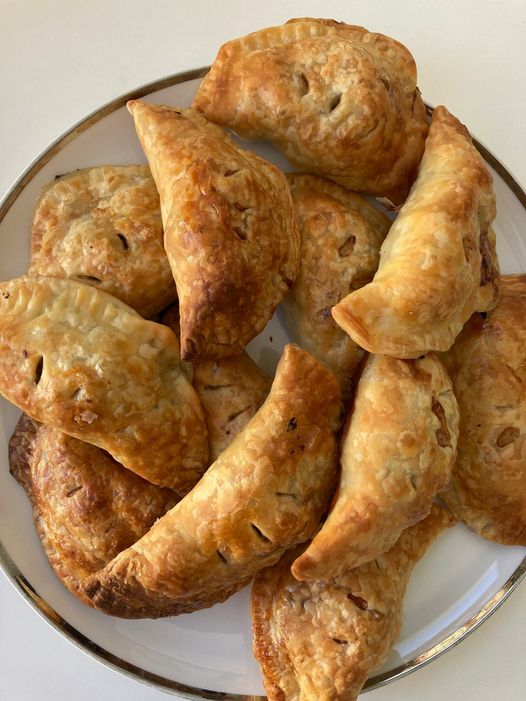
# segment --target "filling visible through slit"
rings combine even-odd
[[[35,385],[38,385],[41,379],[43,371],[43,367],[44,361],[43,356],[39,356],[39,358],[35,367],[34,381]]]

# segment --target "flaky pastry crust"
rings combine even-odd
[[[274,165],[237,146],[224,130],[210,123],[201,115],[191,110],[181,112],[173,108],[132,101],[127,104],[160,194],[166,250],[178,290],[181,325],[181,358],[215,359],[239,353],[265,326],[296,276],[299,263],[299,236],[292,201],[285,176]]]
[[[88,576],[98,570],[124,549],[144,535],[157,519],[176,504],[177,498],[174,492],[152,485],[115,462],[105,451],[49,427],[43,426],[23,414],[9,442],[10,472],[26,490],[32,504],[36,528],[50,563],[63,584],[86,603],[91,604],[80,590],[80,583]]]
[[[350,188],[389,198],[399,204],[407,195],[423,152],[428,127],[423,103],[416,85],[416,65],[409,51],[400,43],[384,35],[368,32],[365,28],[328,20],[304,18],[292,20],[282,26],[268,28],[228,42],[222,46],[210,71],[202,81],[193,105],[212,121],[233,129],[244,137],[268,140],[278,146],[299,169],[329,177]]]
[[[435,505],[429,516],[403,532],[394,546],[385,554],[373,561],[327,581],[297,582],[290,573],[290,563],[298,551],[285,555],[278,564],[261,572],[254,581],[251,600],[254,653],[261,666],[269,701],[355,701],[369,673],[385,661],[401,630],[403,597],[412,568],[439,534],[455,522],[451,514]]]
[[[526,274],[502,277],[502,297],[497,307],[486,315],[475,314],[467,323],[450,351],[444,355],[444,361],[450,373],[460,409],[460,428],[457,459],[451,481],[441,495],[456,516],[483,537],[502,544],[526,546]]]
[[[152,317],[176,298],[176,288],[163,244],[163,232],[158,194],[148,166],[133,165],[129,166],[106,166],[84,169],[60,177],[44,188],[35,210],[32,226],[30,274],[69,278],[92,285],[115,296],[146,317]]]
[[[292,572],[297,579],[327,579],[372,560],[389,549],[404,529],[426,516],[431,510],[433,497],[449,481],[456,454],[459,418],[457,405],[450,380],[442,364],[432,353],[413,362],[381,356],[369,356],[361,374],[342,436],[340,483],[327,519],[305,552],[293,563]]]
[[[442,106],[434,110],[432,122],[417,180],[382,246],[378,271],[371,283],[344,298],[332,311],[334,319],[358,344],[370,352],[402,358],[416,358],[431,350],[445,351],[450,348],[463,325],[474,311],[486,311],[493,308],[498,301],[500,277],[494,235],[491,224],[497,214],[491,175],[463,125]]]
[[[208,448],[204,416],[198,397],[179,367],[179,349],[176,337],[167,327],[146,320],[119,300],[90,286],[70,280],[38,276],[24,276],[0,284],[0,393],[34,419],[106,450],[120,463],[155,484],[172,488],[181,493],[188,491],[199,479],[207,462]]]
[[[259,411],[183,500],[155,524],[145,536],[84,583],[84,591],[96,607],[108,613],[126,618],[157,617],[184,613],[207,607],[224,600],[247,583],[264,567],[275,563],[285,550],[312,536],[326,508],[336,479],[337,447],[335,434],[340,424],[340,392],[334,375],[297,346],[289,345],[284,349],[269,396]]]
[[[378,266],[380,246],[389,229],[391,221],[359,195],[319,176],[291,173],[288,177],[301,235],[301,251],[299,275],[283,302],[287,321],[295,341],[311,353],[333,371],[339,379],[344,400],[350,395],[352,373],[363,356],[363,351],[332,319],[331,308],[352,290],[356,290],[372,280]]]

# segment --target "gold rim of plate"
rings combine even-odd
[[[145,670],[122,659],[96,644],[67,622],[42,598],[14,563],[0,541],[0,566],[9,580],[40,616],[78,648],[110,667],[131,678],[160,689],[179,694],[182,698],[194,700],[251,701],[264,701],[267,697],[227,693],[193,687]],[[23,190],[34,177],[52,158],[81,133],[102,119],[125,105],[128,100],[141,98],[159,90],[203,77],[209,70],[209,66],[174,74],[147,84],[112,100],[77,123],[57,139],[28,166],[0,203],[0,223]],[[362,691],[372,690],[402,677],[424,666],[461,642],[490,616],[505,600],[526,576],[526,556],[498,592],[474,615],[454,632],[416,657],[389,671],[369,678]],[[477,140],[472,140],[485,160],[502,179],[526,211],[526,193],[509,172],[491,152]],[[426,104],[428,115],[432,114],[433,108]]]

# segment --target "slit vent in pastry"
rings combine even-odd
[[[175,335],[165,326],[146,320],[119,300],[90,286],[70,280],[38,276],[25,276],[0,284],[0,393],[34,419],[108,451],[116,461],[153,483],[185,493],[197,482],[205,467],[208,455],[208,445],[203,411],[197,395],[180,369],[178,344]]]
[[[181,112],[173,108],[132,101],[127,104],[160,194],[166,251],[178,289],[181,330],[181,357],[186,360],[197,358],[214,359],[239,353],[265,326],[297,275],[299,260],[299,234],[286,177],[273,165],[252,153],[237,146],[224,130],[210,123],[200,114],[191,110]]]
[[[308,548],[293,564],[292,573],[299,579],[324,579],[341,574],[386,552],[394,543],[404,529],[427,515],[431,509],[433,497],[449,481],[455,457],[458,432],[458,410],[450,379],[437,357],[431,354],[421,359],[408,361],[381,356],[368,356],[358,383],[342,438],[340,483],[328,517]]]
[[[416,358],[431,350],[444,351],[449,349],[465,323],[474,311],[487,311],[495,306],[498,300],[500,279],[494,232],[490,226],[497,212],[491,176],[482,158],[473,145],[465,127],[442,106],[434,110],[432,123],[418,177],[407,200],[400,211],[381,248],[379,268],[372,282],[343,299],[332,311],[334,319],[358,344],[370,352],[402,358]]]
[[[299,169],[329,177],[350,188],[389,198],[399,204],[407,195],[421,158],[428,129],[424,106],[416,84],[416,65],[409,51],[400,43],[386,36],[332,20],[303,18],[292,20],[282,26],[268,28],[228,42],[222,46],[209,73],[203,80],[192,105],[212,121],[230,128],[247,138],[268,140],[278,146]]]
[[[152,527],[145,536],[85,582],[84,591],[96,607],[108,613],[127,618],[158,617],[186,613],[208,607],[225,599],[250,581],[260,569],[276,562],[285,550],[311,537],[318,526],[334,487],[337,467],[337,446],[335,433],[340,425],[340,392],[334,375],[297,346],[289,345],[284,349],[269,396],[259,411],[211,467],[192,491]]]
[[[385,554],[372,561],[333,579],[304,582],[297,582],[290,573],[290,562],[297,553],[286,554],[278,564],[261,572],[254,581],[251,600],[254,653],[261,666],[269,701],[355,701],[369,674],[385,661],[400,632],[402,621],[402,604],[409,576],[414,566],[438,535],[455,522],[450,513],[434,505],[429,516],[404,531],[393,547]]]

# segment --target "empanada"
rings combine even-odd
[[[84,169],[61,177],[45,187],[37,205],[32,225],[31,258],[29,273],[49,276],[71,278],[94,286],[117,297],[146,317],[152,317],[176,298],[176,290],[167,257],[163,247],[163,233],[158,193],[147,165],[107,166]]]
[[[444,361],[450,373],[460,409],[460,428],[457,459],[451,481],[441,495],[456,516],[482,536],[502,544],[526,546],[526,275],[511,275],[502,277],[502,297],[497,307],[488,314],[475,314],[467,323],[450,351],[444,355]]]
[[[403,598],[411,570],[437,536],[455,522],[450,513],[435,505],[428,517],[404,531],[392,549],[375,560],[328,581],[298,582],[290,574],[290,563],[296,552],[286,556],[275,566],[262,571],[254,581],[251,602],[254,653],[261,666],[269,701],[355,701],[369,673],[382,664],[399,635],[401,627]]]
[[[408,199],[401,209],[382,246],[378,271],[371,283],[344,298],[332,311],[334,319],[358,344],[370,352],[402,358],[417,358],[429,350],[448,350],[464,324],[474,311],[486,311],[497,305],[499,290],[499,271],[494,232],[490,226],[496,215],[492,178],[482,158],[473,145],[465,127],[442,106],[434,110],[432,123],[418,177]]]
[[[300,270],[297,279],[283,302],[288,324],[296,341],[333,371],[338,377],[344,398],[348,398],[352,373],[364,352],[332,319],[331,308],[352,290],[359,289],[373,278],[378,266],[379,250],[391,223],[389,219],[359,195],[320,177],[293,173],[288,176],[301,234]]]
[[[389,198],[396,203],[402,202],[408,193],[424,149],[424,141],[428,130],[424,105],[416,85],[416,65],[409,51],[400,43],[384,35],[368,32],[365,28],[328,20],[304,18],[292,20],[282,26],[268,28],[228,42],[222,46],[209,73],[203,80],[192,105],[212,121],[231,128],[244,137],[268,140],[278,146],[299,169],[327,176],[350,188]]]
[[[10,471],[27,492],[32,504],[36,528],[49,561],[57,575],[68,589],[89,603],[80,590],[80,583],[89,575],[101,568],[121,551],[132,544],[149,530],[155,521],[178,502],[175,493],[151,484],[119,465],[105,451],[49,427],[43,426],[23,414],[9,443]]]
[[[336,479],[337,447],[335,433],[340,425],[340,392],[334,375],[299,347],[287,345],[281,358],[269,396],[259,411],[183,500],[155,524],[145,536],[84,583],[84,591],[96,607],[108,613],[126,618],[157,617],[184,613],[207,607],[224,600],[247,583],[264,567],[275,563],[285,550],[312,536],[326,508]]]
[[[175,335],[165,326],[148,321],[116,298],[94,288],[71,280],[37,276],[24,276],[0,284],[0,392],[34,419],[107,450],[118,462],[155,484],[172,488],[181,493],[188,491],[202,475],[208,456],[207,436],[203,412],[198,397],[179,367],[179,348]]]
[[[297,579],[327,579],[376,558],[391,547],[404,529],[427,515],[431,509],[433,497],[449,481],[455,457],[458,432],[458,410],[450,379],[437,357],[432,354],[412,362],[381,356],[369,356],[361,374],[342,436],[340,484],[327,520],[308,548],[293,564],[292,571]]]
[[[244,350],[237,355],[213,361],[201,360],[181,362],[182,369],[190,380],[201,402],[205,415],[209,444],[209,462],[213,463],[244,427],[261,406],[270,391],[271,380],[250,357]],[[167,324],[179,337],[180,327],[177,305],[172,305],[161,315],[161,322]]]
[[[181,325],[181,355],[183,359],[203,358],[214,359],[239,353],[265,326],[296,276],[299,263],[299,236],[292,201],[285,176],[273,165],[252,153],[239,148],[224,130],[210,123],[200,114],[189,110],[183,113],[173,108],[131,101],[128,105],[160,195],[166,249],[178,290]]]

